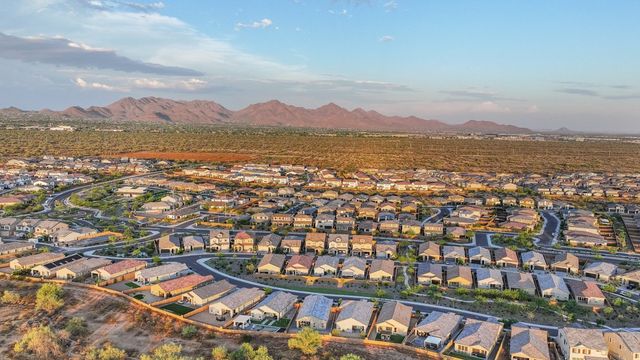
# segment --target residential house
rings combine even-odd
[[[384,220],[379,222],[378,227],[378,228],[381,233],[392,234],[398,233],[400,230],[400,222],[397,220]]]
[[[640,270],[633,270],[628,272],[627,272],[617,277],[623,285],[625,285],[631,288],[637,289],[640,288]]]
[[[64,253],[46,252],[22,257],[11,260],[9,264],[10,269],[13,270],[30,269],[36,266],[54,262],[65,258]]]
[[[278,247],[279,247],[283,237],[277,234],[271,233],[262,237],[258,243],[257,248],[257,253],[270,253],[275,252]]]
[[[303,214],[299,213],[295,215],[294,220],[294,228],[300,229],[311,228],[313,227],[313,216],[308,214]]]
[[[357,230],[360,233],[367,234],[371,234],[375,233],[378,229],[378,223],[373,221],[367,220],[365,221],[361,221],[358,223]]]
[[[238,252],[254,252],[255,240],[254,236],[244,231],[241,231],[236,234],[234,238],[233,251]]]
[[[537,274],[536,278],[538,285],[539,290],[542,297],[549,298],[561,301],[565,301],[569,300],[570,294],[569,290],[566,284],[563,279],[558,276],[554,274],[549,273]]]
[[[340,308],[340,312],[336,319],[335,324],[337,330],[348,333],[365,334],[366,332],[372,317],[374,308],[374,304],[366,300],[361,300],[357,301],[351,300],[343,303]]]
[[[292,226],[294,222],[294,215],[290,214],[282,213],[274,213],[271,217],[271,222],[272,226],[279,227],[279,228],[288,227]]]
[[[13,236],[17,225],[20,221],[18,218],[11,217],[8,217],[4,218],[0,218],[0,236]]]
[[[261,259],[257,266],[257,272],[263,274],[280,274],[284,265],[287,257],[283,254],[267,253]]]
[[[337,232],[349,232],[353,231],[356,227],[356,221],[353,217],[345,216],[336,216],[335,224],[335,228]]]
[[[418,336],[424,338],[423,345],[425,347],[434,350],[438,350],[444,347],[450,340],[452,336],[460,327],[463,321],[463,317],[454,313],[445,313],[438,311],[432,311],[430,314],[420,321],[413,331]]]
[[[519,324],[516,324],[511,327],[510,352],[511,360],[551,360],[550,355],[548,341],[548,334],[545,330],[523,326]]]
[[[339,258],[333,256],[327,255],[323,255],[318,257],[317,258],[314,266],[313,275],[317,276],[336,275],[338,271],[339,262]]]
[[[215,315],[217,319],[223,320],[229,317],[233,317],[241,313],[258,302],[264,297],[265,293],[263,290],[256,288],[239,288],[239,289],[215,301],[209,305],[209,313]]]
[[[229,230],[223,229],[221,230],[211,230],[209,238],[209,248],[213,251],[229,251],[230,247],[231,239]]]
[[[585,281],[574,279],[564,279],[573,297],[578,304],[591,306],[594,307],[603,307],[606,301],[606,297],[596,283],[592,281]]]
[[[112,279],[116,279],[139,270],[146,268],[147,262],[140,260],[131,259],[127,259],[94,270],[90,273],[100,280],[107,281]]]
[[[445,245],[442,250],[443,258],[445,262],[454,263],[465,263],[466,261],[465,249],[461,246]]]
[[[569,273],[577,274],[579,271],[579,259],[573,254],[568,252],[564,252],[556,256],[555,260],[551,264],[551,270]]]
[[[205,249],[205,243],[204,239],[200,236],[196,235],[189,235],[182,238],[182,244],[184,251],[189,252],[193,251],[202,250],[201,251]]]
[[[442,260],[441,247],[437,243],[428,241],[429,242],[420,243],[418,250],[418,256],[424,261],[431,260],[438,261]]]
[[[354,235],[351,239],[351,254],[355,256],[370,256],[373,254],[374,244],[373,236],[369,235]]]
[[[178,253],[182,250],[180,238],[180,234],[168,234],[159,238],[158,243],[158,249],[161,254],[164,253],[174,254]]]
[[[484,321],[468,318],[463,328],[454,341],[454,350],[462,353],[484,359],[488,358],[492,352],[501,334],[503,327],[502,323]]]
[[[394,258],[397,254],[397,242],[393,241],[384,241],[380,242],[375,242],[375,248],[376,258],[383,259],[389,259]]]
[[[30,272],[32,276],[36,276],[40,277],[49,278],[55,276],[56,272],[61,269],[74,263],[81,261],[85,259],[82,255],[76,253],[51,262],[46,263],[38,265],[32,266]]]
[[[35,249],[35,245],[33,243],[17,242],[10,243],[0,243],[0,256],[10,255],[13,254],[17,254]]]
[[[112,261],[108,259],[98,258],[84,258],[73,262],[60,267],[52,271],[57,279],[69,280],[81,278],[90,275],[92,271],[98,268],[103,267],[112,263]]]
[[[494,253],[495,264],[500,267],[519,267],[519,261],[517,253],[513,250],[505,247],[494,249],[493,253]]]
[[[585,328],[574,328],[564,327],[559,330],[557,341],[561,353],[565,360],[583,360],[608,359],[608,346],[604,338],[602,330]]]
[[[476,271],[477,287],[487,289],[497,289],[501,290],[504,288],[504,284],[501,271],[496,269],[482,268],[478,268]]]
[[[292,310],[298,298],[294,295],[283,291],[276,291],[271,293],[250,311],[251,317],[256,320],[262,320],[266,318],[277,319],[284,318],[288,312]]]
[[[491,253],[489,249],[484,247],[476,246],[469,249],[468,252],[469,262],[475,264],[486,265],[490,265],[492,262]]]
[[[377,318],[376,327],[376,332],[382,335],[383,338],[395,335],[407,336],[410,324],[412,315],[412,307],[408,306],[396,301],[392,301],[384,303]]]
[[[592,262],[588,264],[584,267],[583,272],[584,276],[590,278],[603,281],[611,281],[617,274],[618,269],[616,265],[606,262],[598,261],[596,262]]]
[[[317,254],[323,254],[326,248],[326,240],[327,236],[326,233],[307,233],[305,237],[305,247],[307,252],[313,252]]]
[[[192,290],[198,287],[213,281],[213,275],[207,275],[205,276],[193,273],[185,276],[164,281],[152,285],[149,291],[153,295],[166,298],[178,295]]]
[[[636,331],[632,332],[623,331],[617,332],[610,331],[604,333],[605,344],[607,344],[610,358],[615,360],[636,359],[640,359],[640,332]]]
[[[34,233],[35,231],[36,225],[41,221],[38,219],[29,218],[26,218],[19,220],[15,227],[15,232],[18,233],[27,234]]]
[[[548,266],[545,259],[544,255],[536,251],[528,251],[520,254],[521,255],[522,263],[523,268],[527,269],[536,270],[547,270]]]
[[[302,252],[303,244],[303,238],[295,236],[287,236],[281,241],[280,246],[283,252],[293,254],[299,254]]]
[[[68,229],[69,225],[65,223],[55,220],[43,220],[38,222],[37,223],[33,231],[35,236],[46,236],[50,235],[59,230]]]
[[[328,253],[332,255],[344,255],[348,254],[349,250],[349,235],[345,234],[329,234],[327,242],[328,244]]]
[[[204,286],[199,287],[182,295],[182,301],[197,306],[203,306],[208,303],[220,298],[237,287],[226,280],[220,280]]]
[[[416,274],[417,278],[417,283],[423,285],[439,285],[443,284],[443,264],[419,263]]]
[[[296,326],[299,328],[309,327],[318,330],[326,330],[329,320],[333,301],[330,299],[321,295],[307,295],[303,301],[302,305],[299,310],[296,319]]]
[[[423,231],[425,235],[435,235],[442,236],[444,233],[444,225],[441,223],[425,223],[423,227]]]
[[[182,263],[169,263],[154,267],[146,268],[135,272],[135,277],[136,281],[142,284],[148,284],[157,282],[181,276],[189,272],[189,269],[186,264]]]
[[[473,284],[473,280],[472,275],[471,268],[467,266],[451,266],[447,268],[446,275],[446,282],[448,287],[453,288],[462,287],[467,288],[471,288]]]
[[[291,257],[285,268],[285,273],[293,275],[308,275],[312,267],[314,258],[309,255],[302,255],[296,254]]]
[[[341,270],[341,277],[349,278],[353,278],[364,279],[367,265],[365,259],[358,257],[352,256],[345,259],[342,265]]]
[[[512,272],[508,271],[510,272],[505,272],[506,281],[506,285],[508,289],[516,290],[520,290],[532,296],[536,294],[536,286],[533,277],[531,273]]]
[[[373,281],[392,281],[394,277],[395,269],[395,264],[393,260],[381,259],[373,259],[370,265],[369,272],[369,279]]]

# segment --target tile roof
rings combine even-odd
[[[105,266],[99,269],[111,275],[117,274],[125,271],[129,269],[134,269],[140,266],[145,266],[145,268],[147,264],[145,261],[132,259],[127,259],[122,261],[121,261]]]
[[[378,316],[377,323],[382,323],[390,320],[394,320],[408,327],[411,321],[412,307],[408,306],[396,301],[386,302],[382,307]]]
[[[298,319],[306,317],[315,317],[315,318],[327,321],[329,320],[330,313],[333,302],[332,300],[326,297],[319,295],[308,295],[304,300],[299,310],[298,315]]]
[[[374,303],[364,300],[360,300],[358,301],[347,301],[341,305],[341,310],[336,320],[338,322],[349,319],[352,319],[366,326],[369,324],[371,317],[373,313]]]
[[[512,326],[511,331],[510,350],[511,354],[523,354],[532,359],[550,359],[548,342],[547,339],[548,335],[545,330],[530,328],[516,324]]]
[[[607,351],[608,347],[604,339],[603,332],[597,329],[579,328],[572,328],[566,327],[559,330],[565,334],[565,338],[570,347],[583,346],[592,349],[602,351]]]
[[[205,299],[216,295],[225,293],[235,288],[236,286],[230,283],[226,280],[221,280],[198,288],[191,291],[195,295],[203,299]]]
[[[239,288],[239,289],[228,295],[222,298],[216,302],[221,304],[231,309],[236,309],[242,305],[264,296],[264,291],[260,289],[256,288]]]
[[[286,292],[280,291],[275,291],[269,295],[259,303],[256,307],[257,308],[264,306],[272,310],[277,313],[281,313],[291,306],[296,302],[298,298],[294,295]]]
[[[503,327],[503,324],[472,319],[467,319],[463,329],[456,338],[455,343],[458,344],[468,346],[478,346],[487,350],[493,348],[498,338]]]
[[[433,311],[427,316],[416,326],[415,330],[419,332],[427,333],[432,336],[435,336],[441,339],[448,338],[463,320],[462,316],[452,313],[445,313],[437,311]]]
[[[169,263],[165,264],[140,270],[140,276],[144,278],[152,278],[166,275],[179,272],[188,270],[187,264],[179,263]]]
[[[171,292],[176,290],[188,288],[192,288],[206,282],[213,280],[213,276],[211,275],[204,276],[199,274],[191,274],[185,276],[169,280],[164,281],[158,284],[157,284],[163,291],[167,292]]]

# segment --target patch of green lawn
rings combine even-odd
[[[271,326],[283,328],[286,328],[288,325],[290,321],[290,319],[286,318],[280,318],[272,323]]]
[[[193,311],[193,309],[176,303],[171,303],[161,307],[161,309],[166,310],[175,314],[179,315],[183,315]]]
[[[144,296],[143,294],[137,294],[132,297],[139,300],[141,300],[145,297]]]
[[[124,284],[126,285],[126,286],[130,288],[139,288],[140,286],[132,282],[128,282]]]

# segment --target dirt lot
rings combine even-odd
[[[179,160],[199,161],[222,162],[230,162],[249,161],[255,159],[256,155],[237,153],[205,152],[162,152],[142,151],[140,152],[133,152],[118,154],[117,157],[123,157],[121,156],[145,159]]]
[[[126,300],[96,291],[65,287],[65,306],[51,315],[34,310],[35,291],[39,288],[38,284],[0,280],[0,292],[9,289],[20,293],[22,300],[19,305],[0,305],[0,358],[12,359],[16,358],[12,350],[13,345],[29,327],[41,324],[49,324],[59,335],[69,319],[76,316],[84,318],[89,326],[86,335],[65,342],[69,359],[80,359],[88,347],[101,345],[106,342],[111,342],[114,346],[126,350],[130,358],[136,358],[162,344],[170,341],[182,344],[185,355],[209,358],[211,349],[216,346],[223,345],[230,349],[236,349],[242,341],[248,341],[255,346],[266,345],[274,359],[301,359],[300,352],[288,350],[285,339],[273,339],[265,337],[246,338],[217,334],[208,334],[201,329],[197,337],[187,340],[180,337],[181,325],[167,317],[152,314],[146,310],[134,308]],[[371,347],[364,347],[333,343],[328,343],[323,346],[322,353],[315,359],[333,359],[351,351],[367,359],[384,358],[388,360],[414,358],[415,354],[404,354],[398,351]]]

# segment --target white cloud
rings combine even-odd
[[[96,82],[88,82],[83,79],[78,77],[74,81],[74,82],[78,87],[88,89],[94,89],[110,91],[128,91],[127,89],[119,88],[102,83]]]
[[[386,12],[391,12],[397,10],[398,6],[398,2],[395,0],[391,0],[382,5]]]
[[[249,23],[244,23],[238,22],[235,27],[236,30],[247,29],[262,29],[270,27],[273,23],[272,19],[266,18],[263,19],[258,21],[256,21]]]
[[[379,42],[390,42],[395,40],[395,38],[393,36],[389,35],[385,35],[379,38]]]

